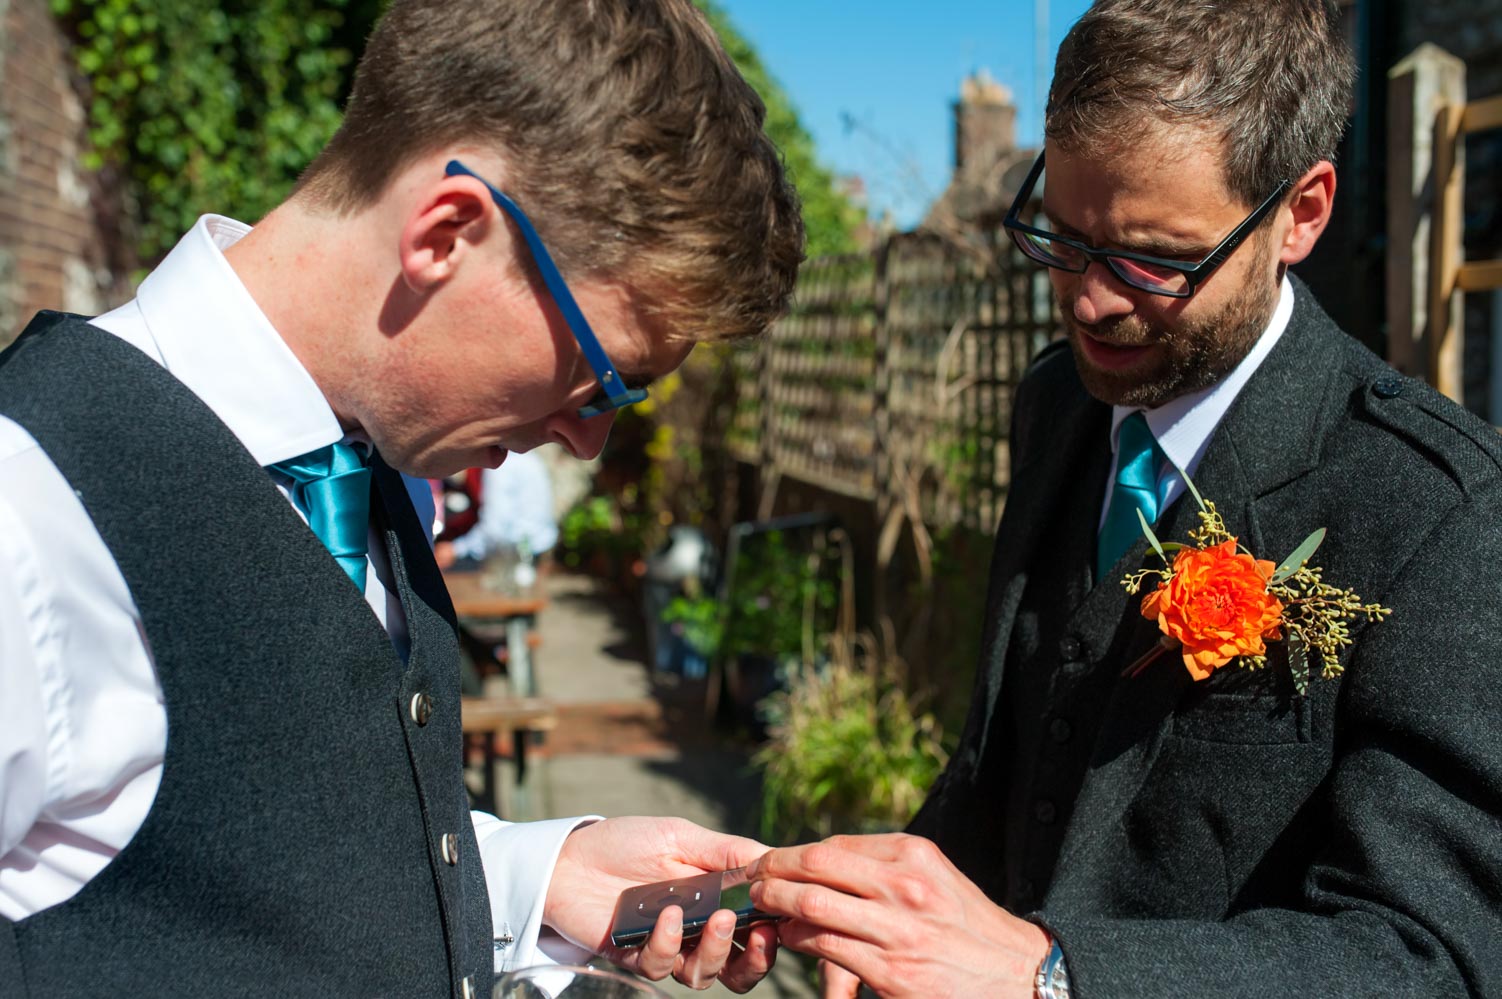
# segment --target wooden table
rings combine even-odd
[[[508,733],[512,738],[512,750],[516,771],[513,789],[516,818],[533,818],[528,800],[527,761],[528,744],[532,734],[552,729],[558,720],[552,703],[536,698],[502,698],[464,697],[461,702],[461,722],[467,762],[471,748],[480,748],[483,768],[477,803],[482,810],[501,816],[500,797],[495,772],[499,763],[495,739]]]
[[[468,623],[479,626],[500,625],[504,627],[507,646],[507,667],[513,693],[521,697],[534,697],[538,692],[528,639],[536,617],[548,604],[540,584],[524,595],[507,594],[485,587],[483,571],[465,571],[444,573],[444,579],[461,626]]]

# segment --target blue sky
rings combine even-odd
[[[965,75],[983,67],[1014,92],[1018,106],[1018,142],[1034,144],[1041,133],[1041,97],[1035,93],[1035,0],[719,0],[739,30],[753,43],[769,70],[789,94],[817,145],[822,162],[842,174],[859,174],[865,179],[873,215],[889,209],[900,227],[909,228],[920,219],[929,200],[944,189],[951,169],[953,140],[950,106]],[[1088,5],[1088,0],[1048,0],[1047,68],[1049,72],[1059,41]]]

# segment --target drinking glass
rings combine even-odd
[[[579,966],[553,965],[520,969],[504,974],[497,979],[491,999],[670,999],[665,993],[648,983],[618,971]]]

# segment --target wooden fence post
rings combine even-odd
[[[1389,92],[1387,303],[1389,363],[1404,373],[1425,378],[1454,398],[1460,395],[1461,322],[1459,298],[1453,294],[1456,269],[1461,258],[1460,184],[1464,173],[1458,142],[1459,117],[1465,103],[1465,63],[1438,47],[1426,42],[1388,71]]]

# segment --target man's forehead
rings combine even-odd
[[[1219,143],[1148,136],[1124,150],[1080,150],[1047,144],[1042,202],[1050,221],[1085,234],[1099,228],[1118,238],[1147,236],[1193,244],[1222,228],[1228,218],[1233,225],[1245,212],[1226,186]]]

